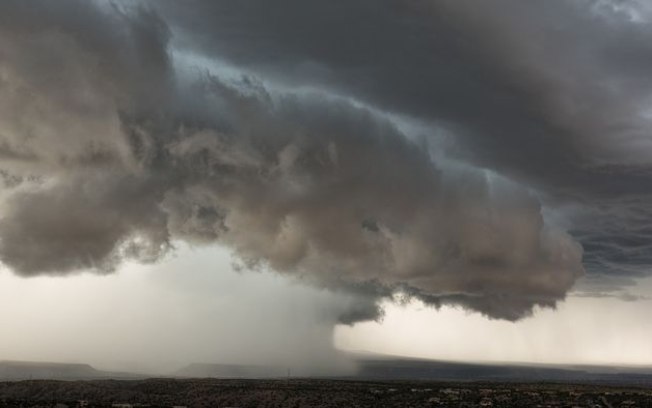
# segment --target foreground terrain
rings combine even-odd
[[[138,406],[165,407],[382,407],[606,407],[652,407],[652,388],[600,386],[596,385],[489,383],[454,383],[405,381],[383,382],[331,380],[283,380],[149,379],[130,381],[105,380],[75,381],[33,380],[0,383],[0,407],[126,407]]]

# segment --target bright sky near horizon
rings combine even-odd
[[[321,365],[331,345],[343,350],[460,361],[624,365],[651,364],[652,323],[646,311],[652,301],[629,302],[618,299],[599,299],[570,297],[555,310],[540,310],[533,317],[517,322],[491,320],[478,314],[447,306],[437,310],[416,302],[402,306],[386,303],[384,320],[332,327],[318,323],[319,309],[331,307],[341,300],[331,293],[303,287],[270,272],[234,272],[228,253],[220,248],[187,248],[182,245],[177,254],[155,265],[128,264],[115,274],[104,276],[86,273],[71,279],[56,277],[19,278],[5,271],[0,273],[0,322],[4,335],[0,337],[0,359],[89,363],[100,369],[161,373],[170,373],[192,362],[271,364],[304,360]]]

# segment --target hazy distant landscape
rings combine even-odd
[[[364,355],[348,355],[356,368],[353,373],[321,375],[317,378],[394,381],[399,380],[453,381],[546,382],[565,382],[652,387],[652,367],[569,366],[559,365],[529,365],[464,363],[366,354]],[[190,364],[178,370],[163,374],[113,372],[98,370],[87,364],[41,363],[36,362],[0,361],[0,381],[45,380],[144,379],[148,377],[185,378],[254,379],[279,379],[316,377],[301,371],[292,371],[291,367],[252,365],[196,363]]]
[[[289,368],[249,365],[194,363],[159,378],[150,378],[145,374],[117,373],[98,370],[87,364],[76,364],[0,361],[0,408],[31,407],[71,408],[76,407],[289,407],[500,407],[652,407],[652,369],[643,367],[633,368],[582,366],[471,364],[366,354],[348,355],[358,369],[353,374],[316,377],[298,377]]]

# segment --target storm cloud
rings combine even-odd
[[[651,234],[646,230],[650,200],[650,115],[651,11],[646,2],[597,0],[524,3],[506,0],[479,3],[472,1],[355,1],[350,3],[288,0],[273,3],[251,0],[237,3],[196,1],[192,7],[180,7],[174,1],[156,3],[179,33],[175,42],[292,86],[319,86],[341,95],[349,95],[381,109],[419,119],[430,127],[429,137],[442,155],[495,171],[534,189],[551,214],[585,247],[585,263],[592,281],[613,282],[649,274]]]
[[[8,1],[0,4],[0,260],[17,274],[31,276],[42,274],[65,275],[87,269],[108,274],[128,258],[151,263],[174,248],[174,242],[227,246],[243,269],[268,268],[309,284],[357,296],[337,318],[344,323],[379,318],[378,301],[400,295],[416,297],[432,305],[453,304],[496,318],[515,320],[533,313],[534,307],[555,307],[585,272],[599,282],[615,277],[630,279],[647,274],[649,232],[646,228],[649,183],[645,106],[649,84],[645,75],[648,29],[637,21],[646,15],[635,3],[561,2],[550,4],[400,1],[223,1],[156,2]],[[623,54],[617,63],[608,57]]]

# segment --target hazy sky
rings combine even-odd
[[[0,274],[0,324],[6,334],[0,337],[0,354],[3,358],[90,363],[97,368],[146,372],[171,373],[190,362],[209,362],[287,365],[295,367],[295,372],[309,368],[348,370],[350,366],[331,349],[333,343],[338,349],[451,360],[470,361],[649,365],[652,360],[652,323],[648,315],[652,300],[629,302],[623,300],[570,297],[555,310],[547,309],[517,323],[488,319],[478,314],[447,306],[437,310],[416,302],[406,305],[384,304],[385,314],[383,321],[334,326],[333,316],[352,299],[324,291],[297,285],[276,274],[263,272],[241,273],[232,270],[228,253],[223,250],[181,248],[175,255],[155,266],[125,265],[119,272],[105,276],[85,274],[65,279],[56,277],[20,278],[5,271]]]
[[[652,10],[644,0],[560,0],[547,2],[447,0],[273,0],[4,1],[0,2],[0,200],[1,322],[10,334],[0,338],[0,358],[90,361],[109,368],[166,371],[195,360],[295,365],[315,369],[350,368],[332,347],[451,359],[589,363],[652,364],[651,329],[645,318],[652,293],[652,136]]]
[[[289,365],[301,369],[307,366],[344,369],[350,368],[332,350],[332,332],[337,314],[353,301],[350,297],[293,284],[277,274],[260,272],[240,273],[234,271],[226,251],[213,248],[191,249],[183,247],[154,267],[135,264],[124,265],[118,272],[104,276],[85,274],[64,279],[56,277],[19,278],[5,271],[0,274],[0,297],[2,304],[0,319],[4,334],[0,339],[0,355],[5,359],[86,362],[103,369],[145,372],[171,373],[193,362],[211,362],[231,364]]]

